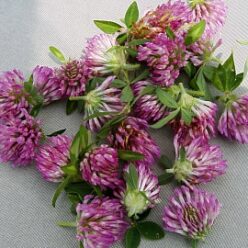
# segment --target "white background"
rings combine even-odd
[[[33,68],[38,64],[57,66],[54,60],[49,56],[48,47],[53,45],[61,49],[68,57],[80,57],[86,39],[99,32],[91,20],[96,19],[117,20],[123,16],[131,1],[125,0],[0,0],[0,70],[9,70],[13,68],[19,68],[28,76]],[[63,229],[56,226],[56,222],[62,220],[72,220],[73,216],[69,213],[67,204],[64,196],[59,199],[57,209],[51,207],[50,201],[56,185],[43,181],[33,166],[14,170],[8,165],[1,164],[0,169],[0,248],[70,248],[78,247],[73,229]],[[248,165],[247,160],[248,146],[227,142],[220,138],[218,138],[212,142],[222,144],[226,159],[229,161],[229,169],[226,175],[212,183],[202,187],[210,191],[215,191],[223,206],[222,212],[208,238],[198,247],[213,248],[248,248]],[[238,69],[242,70],[244,62],[248,56],[248,47],[237,45],[236,40],[248,40],[248,2],[244,0],[227,1],[229,8],[228,20],[223,32],[224,45],[219,51],[223,52],[223,57],[227,57],[233,48]],[[67,117],[64,113],[64,104],[54,104],[43,111],[40,117],[43,121],[43,126],[47,133],[67,127],[67,133],[71,135],[75,133],[80,124],[81,116],[77,114]],[[141,247],[154,247],[181,248],[190,246],[182,237],[172,234],[167,234],[163,240],[156,242],[142,241]],[[166,130],[152,133],[161,147],[163,153],[173,158],[172,135]],[[172,186],[165,186],[162,192],[163,203],[154,210],[150,218],[160,223],[163,206],[166,202],[167,197],[171,194]],[[158,0],[138,0],[142,13],[162,2]],[[245,87],[241,91],[245,92]]]

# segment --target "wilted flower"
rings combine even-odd
[[[189,3],[191,7],[192,11],[192,21],[196,23],[202,21],[200,20],[205,20],[206,22],[206,26],[204,36],[209,36],[216,34],[223,26],[225,22],[227,15],[227,7],[224,0],[189,0]]]
[[[159,196],[160,192],[160,188],[157,176],[152,172],[150,168],[143,164],[137,165],[137,170],[138,180],[136,188],[129,188],[128,182],[126,187],[114,193],[122,199],[123,204],[125,205],[128,212],[128,217],[135,216],[141,214],[145,211],[156,206],[161,201]],[[127,169],[127,173],[129,172]]]
[[[112,148],[107,145],[101,145],[101,146],[93,149],[93,150],[86,154],[83,160],[80,165],[80,170],[82,174],[82,178],[86,181],[93,185],[98,186],[102,189],[110,188],[114,189],[121,186],[123,183],[123,181],[120,177],[120,169],[119,164],[118,153],[116,149]]]
[[[132,117],[128,117],[128,118],[121,122],[117,128],[117,129],[112,131],[108,138],[109,145],[118,149],[128,150],[140,153],[144,155],[144,159],[137,162],[137,164],[141,163],[149,166],[153,165],[154,161],[160,156],[160,149],[156,143],[151,137],[147,131],[148,125],[146,121],[141,119]]]
[[[42,132],[40,126],[40,122],[34,119],[34,118],[30,116],[25,111],[22,118],[9,117],[3,124],[0,124],[0,158],[2,162],[12,162],[16,166],[22,166],[30,164],[33,160],[35,156],[35,152],[40,140],[42,136]]]
[[[58,80],[60,84],[61,91],[62,97],[78,96],[82,94],[85,90],[85,85],[87,81],[84,70],[84,64],[82,60],[70,60],[64,64],[59,68],[55,69],[56,80]]]
[[[168,206],[165,207],[164,212],[163,219],[163,223],[165,230],[183,235],[195,240],[204,240],[211,228],[220,212],[221,206],[218,200],[214,194],[195,188],[191,190],[187,187],[183,186],[176,189],[170,199]]]
[[[154,123],[165,117],[167,113],[166,108],[158,99],[156,95],[147,94],[140,97],[139,98],[135,104],[133,108],[134,115],[139,118],[146,120],[149,123]],[[133,86],[134,95],[137,97],[141,94],[144,88],[150,85],[151,85],[151,83],[147,81],[140,81],[136,83]]]
[[[85,72],[89,77],[98,76],[108,75],[113,72],[115,73],[118,72],[123,65],[126,64],[126,57],[123,48],[119,46],[116,40],[116,36],[104,34],[100,34],[96,35],[87,41],[86,47],[84,51],[83,57],[85,65]]]
[[[241,143],[248,143],[248,95],[244,95],[244,96],[235,99],[228,102],[224,111],[219,121],[218,128],[219,132],[224,136],[232,140],[236,140]]]
[[[33,83],[38,92],[43,96],[43,100],[45,105],[57,100],[61,99],[62,95],[62,91],[61,89],[59,80],[55,77],[55,74],[53,69],[45,66],[37,66],[33,71]]]
[[[30,110],[30,105],[28,101],[29,95],[25,92],[24,87],[23,80],[24,82],[24,77],[22,73],[18,70],[12,70],[14,71],[9,71],[0,73],[0,111],[1,115],[0,118],[5,118],[9,115],[18,116],[16,117],[22,117],[23,115],[22,109]]]
[[[45,180],[53,182],[59,182],[63,181],[65,175],[62,169],[62,167],[67,165],[68,164],[70,159],[69,156],[69,151],[71,143],[72,140],[66,135],[59,135],[54,137],[48,138],[48,139],[46,143],[39,147],[37,154],[35,158],[36,164],[37,169],[38,169],[44,178]]]
[[[122,110],[124,106],[121,101],[121,90],[116,88],[111,87],[111,83],[112,83],[115,77],[111,76],[110,76],[103,82],[93,90],[87,93],[85,96],[81,97],[85,102],[85,117],[86,119],[92,115],[96,113],[105,112],[109,112],[118,113]],[[93,118],[90,118],[86,123],[87,127],[92,131],[96,132],[97,131],[103,126],[105,122],[111,119],[111,115],[107,114],[106,115]]]
[[[172,85],[178,77],[182,67],[186,66],[189,56],[186,51],[186,46],[184,45],[184,41],[183,37],[172,39],[168,38],[166,34],[159,34],[152,42],[148,42],[138,48],[138,54],[137,59],[140,61],[146,61],[147,65],[151,68],[151,75],[152,81],[156,84],[163,86],[167,86],[168,87]]]
[[[189,51],[190,55],[190,59],[194,66],[199,66],[205,62],[211,61],[213,53],[214,53],[217,48],[221,46],[222,42],[222,41],[220,38],[214,46],[214,43],[209,39],[202,39],[196,42],[191,45]]]
[[[205,142],[200,138],[199,138],[192,141],[191,144],[183,148],[178,152],[176,160],[174,165],[172,169],[166,169],[167,173],[174,173],[176,181],[182,182],[189,186],[202,183],[207,183],[211,181],[217,177],[225,174],[227,167],[227,162],[223,159],[223,155],[221,150],[219,146],[215,145],[210,145]]]
[[[183,26],[191,21],[191,12],[189,6],[183,2],[179,0],[174,2],[170,1],[157,7],[157,9],[148,12],[141,20],[134,24],[131,30],[131,34],[136,38],[153,38],[160,33],[164,33],[167,27],[171,28],[175,32],[183,28]]]
[[[84,199],[83,203],[78,205],[76,209],[78,217],[77,224],[77,239],[81,241],[84,248],[108,248],[116,242],[122,239],[126,231],[130,224],[125,220],[126,216],[125,210],[123,206],[119,200],[106,197],[99,198],[91,195],[86,195]]]

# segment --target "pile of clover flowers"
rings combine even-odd
[[[106,248],[124,238],[125,248],[134,248],[139,247],[141,236],[147,239],[156,240],[164,237],[164,231],[177,233],[185,236],[192,241],[192,247],[196,247],[199,241],[204,240],[220,212],[221,206],[215,194],[199,189],[197,185],[208,183],[226,173],[227,165],[220,147],[211,143],[211,138],[216,136],[217,132],[228,139],[243,143],[248,143],[248,95],[238,96],[233,92],[245,79],[247,72],[247,63],[243,73],[236,74],[233,54],[224,62],[213,54],[222,43],[218,35],[226,19],[227,8],[223,0],[195,0],[183,1],[179,0],[167,2],[148,12],[140,19],[137,3],[133,2],[128,9],[121,25],[111,21],[96,20],[95,24],[105,33],[89,38],[80,59],[67,59],[56,47],[50,47],[51,53],[57,58],[61,65],[56,68],[37,66],[27,80],[19,70],[15,70],[0,73],[0,157],[2,162],[10,162],[14,167],[25,166],[34,163],[45,180],[59,184],[52,200],[53,207],[61,193],[65,192],[71,204],[71,212],[76,215],[75,222],[59,222],[61,226],[76,227],[76,236],[82,248]],[[65,130],[61,130],[49,135],[45,134],[37,117],[41,108],[60,100],[67,100],[66,111],[68,115],[77,110],[82,114],[82,124],[74,138],[63,134]],[[175,161],[170,161],[165,155],[161,156],[159,147],[149,133],[149,128],[159,129],[166,125],[170,128],[174,135]],[[159,224],[144,220],[160,202],[160,187],[174,180],[178,185],[161,214],[163,229]],[[164,167],[164,173],[158,176],[153,172],[153,168],[158,160]],[[224,109],[217,124],[217,111]]]

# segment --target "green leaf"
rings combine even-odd
[[[156,94],[161,103],[165,105],[166,107],[173,108],[178,108],[178,104],[169,93],[166,92],[160,88],[157,88],[156,90]]]
[[[188,62],[186,66],[185,65],[184,70],[189,77],[192,78],[194,77],[197,71],[195,66],[192,64],[194,63]]]
[[[228,59],[226,61],[223,66],[225,70],[226,74],[225,90],[229,91],[230,90],[233,88],[233,84],[235,84],[236,72],[234,61],[233,52]]]
[[[210,65],[206,65],[208,66],[204,66],[203,71],[204,75],[210,83],[212,83],[214,76],[214,74],[217,68]]]
[[[53,46],[50,46],[49,49],[52,54],[62,63],[65,63],[66,61],[66,60],[62,52],[57,48]]]
[[[118,88],[124,88],[127,84],[127,83],[121,80],[117,79],[116,79],[112,82],[111,87]]]
[[[130,48],[126,48],[127,53],[131,56],[131,57],[136,58],[138,54],[137,50]]]
[[[248,59],[247,59],[244,67],[243,80],[247,77],[248,71]]]
[[[170,173],[166,173],[162,175],[161,174],[158,178],[159,182],[159,185],[166,185],[170,183],[174,180],[174,175]]]
[[[120,30],[122,27],[122,26],[116,23],[111,21],[99,20],[94,20],[95,25],[101,30],[105,33],[109,34],[113,34]]]
[[[238,43],[242,45],[246,45],[244,46],[248,45],[248,41],[239,41],[237,40]]]
[[[70,194],[76,194],[80,196],[80,198],[84,198],[82,197],[88,194],[92,193],[93,188],[92,190],[91,184],[90,186],[88,183],[84,182],[80,182],[76,183],[70,183],[70,184],[66,186],[65,191]]]
[[[149,39],[135,39],[131,41],[127,44],[130,46],[137,46],[142,45],[150,41]]]
[[[146,219],[149,215],[151,211],[151,208],[148,208],[148,209],[143,212],[143,213],[139,214],[138,213],[135,217],[136,220],[137,218],[137,221],[141,221]],[[147,198],[147,197],[148,196],[144,197]]]
[[[176,117],[180,111],[180,108],[178,108],[178,109],[172,112],[167,116],[161,120],[156,123],[152,125],[151,124],[151,128],[155,129],[159,129],[166,125],[168,123]]]
[[[76,166],[76,161],[72,161],[75,163],[69,163],[68,165],[64,166],[61,168],[63,172],[67,175],[76,176],[78,173],[77,164]]]
[[[173,163],[166,155],[162,155],[160,159],[159,160],[158,164],[164,169],[169,169],[173,167]]]
[[[159,225],[158,224],[151,221],[144,221],[146,222],[141,222],[137,224],[137,227],[139,231],[146,239],[153,240],[158,240],[164,238],[165,234],[163,228]]]
[[[124,173],[124,177],[129,188],[129,189],[133,190],[137,189],[138,185],[138,173],[134,165],[132,164],[130,164],[129,167],[129,171]]]
[[[38,91],[34,85],[33,86],[32,76],[31,76],[29,81],[28,82],[24,82],[24,88],[25,92],[27,92],[29,96],[28,101],[32,106],[32,111],[31,109],[30,115],[36,117],[42,108],[43,106],[43,98]]]
[[[117,41],[119,45],[122,45],[126,43],[124,42],[126,42],[128,38],[128,34],[127,33],[123,33],[121,34],[117,37]]]
[[[126,13],[125,18],[125,23],[128,28],[132,27],[132,25],[138,21],[139,17],[139,11],[138,6],[136,1],[134,1],[129,7]]]
[[[192,121],[194,114],[193,116],[193,112],[185,108],[181,108],[181,115],[183,120],[186,125],[190,125]]]
[[[133,161],[142,160],[144,157],[144,155],[140,153],[127,150],[118,150],[118,155],[120,159],[127,161]]]
[[[223,66],[221,65],[219,65],[217,69],[215,71],[213,77],[212,83],[216,88],[222,92],[224,92],[226,87],[225,84],[226,86],[226,72]]]
[[[213,99],[212,98],[211,94],[208,88],[207,82],[203,72],[204,71],[204,67],[200,67],[197,73],[196,74],[194,79],[193,79],[196,85],[201,92],[204,93],[205,97],[205,99],[209,100]]]
[[[63,129],[56,131],[48,135],[47,136],[47,137],[51,137],[56,136],[63,134],[66,130],[67,129]]]
[[[130,83],[133,84],[137,82],[142,81],[144,79],[148,78],[148,77],[150,73],[151,72],[147,69],[144,70]]]
[[[205,30],[206,25],[206,21],[205,20],[201,20],[200,22],[196,24],[192,27],[189,30],[186,36],[185,40],[185,44],[188,46],[192,44],[201,38],[201,37]]]
[[[154,85],[148,85],[144,88],[143,89],[140,94],[140,96],[149,95],[153,94],[155,92],[156,88]]]
[[[125,241],[124,239],[125,244],[125,248],[135,248],[139,247],[139,246],[141,239],[140,234],[137,228],[136,227],[132,227],[128,229],[125,234]]]
[[[174,39],[175,37],[175,35],[171,28],[168,26],[166,28],[166,32],[167,36],[171,39]]]
[[[78,105],[77,101],[72,101],[68,99],[66,103],[66,114],[69,115],[71,114],[77,109]]]
[[[60,183],[53,196],[52,201],[52,206],[54,207],[56,206],[56,202],[58,198],[68,184],[71,182],[72,178],[71,176],[67,176],[62,183]]]
[[[129,85],[125,85],[127,86],[122,90],[121,100],[124,102],[130,103],[134,98],[134,95],[132,90],[130,86]]]
[[[80,126],[80,128],[73,140],[70,149],[70,156],[71,162],[72,164],[76,163],[82,152],[85,152],[86,148],[88,148],[90,139],[91,139],[91,135],[89,131],[83,126]]]
[[[38,116],[39,113],[43,106],[43,103],[38,103],[40,104],[36,104],[32,109],[30,113],[30,115],[34,117]]]

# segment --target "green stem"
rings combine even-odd
[[[61,221],[57,223],[58,226],[63,227],[76,227],[77,226],[75,221],[73,222],[65,221]]]
[[[186,88],[186,92],[191,95],[193,96],[200,97],[204,97],[205,95],[203,92],[199,91],[195,91],[187,89]]]
[[[186,91],[183,85],[183,83],[179,83],[180,90],[182,94],[186,94]]]

